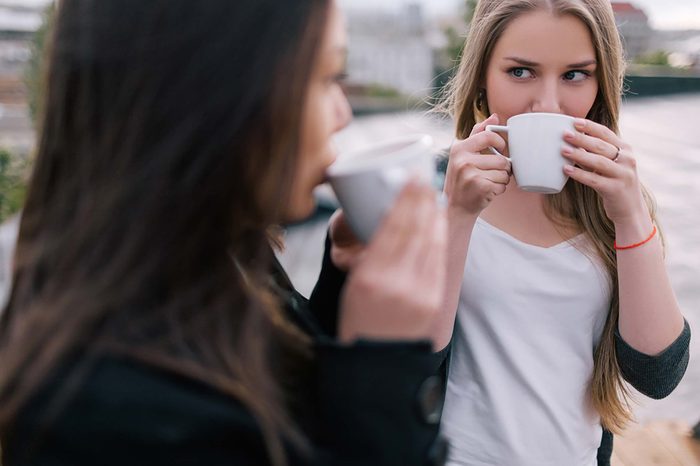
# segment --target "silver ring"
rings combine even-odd
[[[621,148],[618,147],[617,150],[615,157],[611,160],[614,162],[617,162],[620,156],[621,152]]]

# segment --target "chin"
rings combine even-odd
[[[285,223],[298,223],[303,221],[307,219],[315,212],[316,208],[316,199],[312,195],[309,199],[302,203],[302,202],[294,203],[296,204],[290,206],[290,210],[285,217]]]

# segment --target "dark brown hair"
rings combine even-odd
[[[283,353],[302,363],[309,354],[307,338],[284,319],[268,274],[273,258],[266,230],[281,219],[296,164],[301,115],[307,86],[327,20],[329,0],[207,0],[61,0],[52,37],[38,150],[20,229],[11,297],[0,322],[0,436],[8,433],[24,405],[59,365],[75,360],[83,367],[107,352],[118,352],[198,379],[242,401],[261,425],[274,463],[285,463],[282,445],[286,440],[301,446],[303,438],[289,413],[285,391],[272,369],[272,360]]]

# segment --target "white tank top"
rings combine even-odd
[[[461,292],[441,431],[450,439],[450,465],[535,466],[595,466],[602,433],[599,417],[590,403],[589,386],[594,364],[594,349],[600,339],[608,312],[610,291],[607,274],[599,261],[582,252],[590,243],[583,234],[547,249],[522,242],[478,218],[472,235]]]

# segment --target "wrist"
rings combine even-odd
[[[458,228],[471,229],[475,224],[479,214],[468,211],[461,206],[448,204],[447,211],[447,215],[448,223],[451,229]]]
[[[615,239],[616,245],[622,246],[636,244],[649,238],[654,230],[655,226],[648,212],[643,216],[638,216],[632,217],[621,222],[615,222]]]

